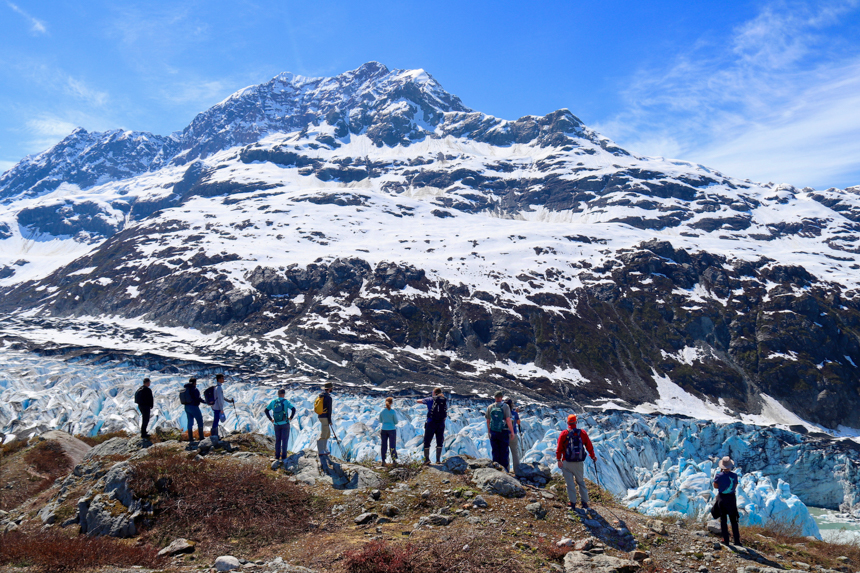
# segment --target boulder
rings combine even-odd
[[[540,502],[536,502],[526,505],[525,509],[536,519],[543,519],[547,516],[547,511]]]
[[[446,526],[450,524],[455,519],[452,515],[451,517],[440,514],[431,514],[431,515],[422,517],[419,519],[418,526],[428,525],[439,526]]]
[[[485,458],[480,458],[471,460],[467,461],[468,468],[472,470],[476,469],[487,468],[494,468],[494,463],[491,459]]]
[[[482,496],[478,495],[472,501],[472,506],[475,508],[484,508],[488,507],[488,503],[484,499]]]
[[[129,513],[126,507],[120,502],[105,494],[99,494],[90,500],[85,498],[78,502],[78,511],[81,527],[81,532],[91,536],[108,536],[125,538],[134,536],[137,532],[135,521],[138,514]]]
[[[549,467],[543,464],[536,462],[530,463],[520,463],[517,469],[516,476],[523,478],[531,482],[541,485],[547,484],[551,479],[551,472]]]
[[[460,456],[452,456],[445,460],[443,467],[444,470],[454,474],[464,474],[469,468],[469,466],[465,459]]]
[[[129,455],[128,438],[116,437],[105,441],[92,448],[85,456],[84,461],[95,457],[116,456],[122,456]]]
[[[571,551],[565,555],[564,562],[564,569],[565,573],[632,573],[636,571],[640,568],[640,564],[635,561],[627,559],[622,559],[601,554],[593,555],[587,552],[579,551]]]
[[[38,516],[42,523],[46,525],[51,525],[55,523],[56,519],[56,512],[60,505],[56,502],[51,502],[46,505],[38,512]]]
[[[86,456],[92,448],[84,442],[63,431],[53,430],[42,435],[41,438],[56,442],[60,445],[65,454],[70,458],[73,467],[78,465]]]
[[[720,536],[722,535],[720,521],[718,520],[708,520],[706,527],[709,532],[715,535]],[[659,533],[661,532],[656,532]],[[661,533],[664,534],[666,533]]]
[[[105,481],[104,492],[120,502],[126,507],[131,507],[133,500],[132,493],[128,485],[128,480],[131,474],[131,469],[128,462],[121,462],[112,466],[104,477]]]
[[[667,535],[666,525],[663,521],[654,519],[656,520],[648,520],[646,523],[646,527],[655,533],[659,535]],[[717,526],[719,527],[719,523]]]
[[[167,546],[158,552],[158,556],[171,556],[188,553],[191,553],[195,551],[195,542],[182,538],[177,538]]]
[[[594,539],[590,537],[585,539],[579,540],[572,544],[575,551],[587,551],[591,550],[594,546]]]
[[[396,506],[389,504],[387,504],[382,507],[381,511],[384,516],[389,517],[396,517],[400,513],[400,509]]]
[[[221,572],[234,570],[240,568],[241,564],[239,560],[235,557],[231,556],[221,556],[216,559],[215,563],[215,567],[216,571]]]
[[[474,469],[472,479],[481,490],[485,492],[509,498],[516,497],[523,497],[525,494],[525,490],[517,480],[509,475],[491,468]]]
[[[563,538],[556,542],[556,546],[560,548],[563,547],[569,547],[573,546],[573,540],[570,538]]]
[[[357,525],[361,525],[369,523],[377,519],[379,514],[368,512],[361,514],[354,519],[354,521]]]

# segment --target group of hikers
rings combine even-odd
[[[577,414],[567,416],[567,429],[559,434],[556,450],[557,465],[564,477],[570,509],[575,510],[580,502],[582,510],[589,510],[589,496],[584,477],[587,456],[596,464],[596,457],[592,443],[586,431],[577,427]],[[493,461],[510,473],[512,460],[514,475],[519,474],[520,459],[519,442],[521,427],[518,410],[510,398],[506,399],[502,390],[494,395],[495,401],[486,409],[485,416]],[[218,425],[225,420],[225,405],[236,401],[224,398],[224,376],[217,373],[215,385],[206,389],[202,395],[197,388],[197,379],[192,377],[179,394],[188,422],[188,440],[193,443],[193,426],[197,423],[199,440],[204,440],[203,418],[200,406],[207,403],[213,410],[213,420],[210,435],[217,438]],[[738,485],[737,475],[733,473],[734,463],[728,456],[719,461],[720,473],[715,476],[713,486],[719,490],[711,513],[721,521],[721,530],[724,543],[729,544],[727,517],[731,522],[734,542],[739,545],[738,512],[735,493]],[[435,461],[441,464],[448,404],[442,389],[437,386],[430,396],[416,400],[427,407],[423,444],[423,464],[430,465],[431,445],[435,438]],[[273,426],[276,442],[272,470],[286,464],[291,422],[296,414],[296,408],[285,396],[283,387],[263,411]],[[333,383],[326,382],[314,403],[314,411],[320,422],[320,433],[317,442],[317,451],[322,464],[327,465],[329,455],[328,442],[332,435]],[[397,465],[396,437],[398,418],[393,408],[394,397],[387,397],[379,413],[382,466],[386,465],[389,454],[393,464]],[[154,402],[149,379],[145,378],[134,398],[141,412],[141,437],[148,438],[147,428]]]

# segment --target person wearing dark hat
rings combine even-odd
[[[314,405],[315,412],[318,416],[321,426],[320,435],[317,441],[318,455],[327,457],[330,453],[327,446],[327,443],[331,435],[332,411],[332,400],[331,393],[333,389],[333,382],[326,382],[323,387],[323,391],[317,398]]]
[[[445,428],[447,416],[447,400],[440,386],[433,389],[433,396],[417,400],[417,402],[426,405],[428,409],[428,414],[424,429],[425,429],[423,445],[424,461],[424,465],[430,465],[430,447],[435,437],[436,445],[436,464],[441,463],[441,458],[443,449]]]
[[[147,429],[150,419],[151,410],[154,405],[154,401],[152,392],[150,388],[150,378],[144,378],[142,385],[135,393],[134,400],[138,407],[141,413],[141,437],[148,440],[149,436]]]
[[[732,471],[736,465],[729,456],[724,456],[717,465],[721,471],[715,476],[713,485],[718,491],[712,511],[713,518],[720,517],[721,531],[724,545],[729,545],[729,536],[727,524],[727,518],[731,520],[732,531],[735,545],[741,545],[738,523],[739,515],[737,507],[736,493],[738,482],[738,476]]]
[[[590,439],[585,431],[577,428],[577,417],[574,413],[567,417],[568,429],[561,432],[557,443],[557,458],[558,466],[562,471],[565,480],[570,509],[576,509],[578,487],[583,509],[588,510],[588,493],[584,477],[584,462],[587,451],[592,460],[597,460]]]
[[[486,412],[486,419],[492,454],[492,460],[504,467],[505,471],[509,471],[509,445],[515,438],[509,405],[503,402],[504,394],[501,390],[495,393],[495,402],[489,406]]]
[[[193,433],[194,421],[197,421],[199,439],[201,442],[204,438],[203,419],[200,405],[204,403],[199,390],[196,385],[198,380],[192,376],[184,386],[184,391],[186,397],[183,403],[188,425],[188,434],[189,442],[193,442]]]

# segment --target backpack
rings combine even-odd
[[[503,432],[507,429],[505,421],[504,409],[502,405],[497,403],[490,407],[489,413],[490,421],[490,430],[494,432]]]
[[[568,430],[564,461],[579,462],[584,461],[587,457],[579,429]]]
[[[447,399],[442,395],[434,397],[430,412],[430,420],[434,422],[443,422],[447,416]]]
[[[327,413],[325,412],[324,399],[325,393],[321,393],[316,399],[314,403],[314,411],[318,416]]]
[[[142,401],[142,391],[145,387],[140,387],[135,393],[134,398],[134,402],[139,405]]]
[[[277,399],[275,407],[272,409],[273,414],[273,421],[278,424],[282,424],[288,420],[287,414],[286,412],[287,408],[285,407],[284,400]]]
[[[192,404],[192,399],[190,391],[188,388],[186,388],[179,392],[179,397],[181,405],[188,405]]]
[[[215,396],[215,386],[210,386],[204,390],[203,396],[206,404],[211,406],[215,404],[216,401]]]

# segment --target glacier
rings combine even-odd
[[[852,511],[860,490],[856,442],[819,435],[805,436],[785,429],[740,423],[719,423],[676,416],[609,410],[579,412],[580,426],[587,430],[595,446],[597,462],[586,464],[586,477],[600,484],[629,506],[651,515],[685,515],[699,518],[708,511],[712,493],[710,483],[716,458],[732,455],[742,476],[739,493],[744,525],[765,524],[773,520],[798,523],[805,535],[820,536],[806,505]],[[138,432],[139,415],[133,402],[134,391],[145,376],[151,378],[155,401],[150,428],[183,428],[187,422],[177,395],[193,370],[204,389],[221,369],[197,364],[197,370],[140,358],[82,354],[71,357],[39,355],[4,344],[0,348],[0,429],[6,441],[55,429],[88,435],[120,430]],[[334,396],[335,428],[341,443],[330,444],[335,454],[357,460],[379,460],[379,412],[387,395],[383,388],[373,394],[356,394],[347,386],[337,384]],[[489,458],[490,449],[483,412],[488,400],[451,397],[445,442],[445,456],[462,454]],[[228,408],[224,430],[273,434],[262,410],[275,394],[274,384],[228,374],[224,393],[237,401]],[[559,432],[564,428],[568,410],[525,403],[521,407],[523,461],[545,463],[555,472],[555,446]],[[293,451],[313,449],[320,427],[312,408],[320,382],[312,379],[289,380],[287,396],[298,409],[288,447]],[[416,403],[414,395],[394,400],[398,419],[398,452],[402,460],[420,458],[426,407]],[[203,407],[206,424],[211,424],[211,410]]]

